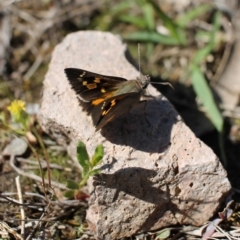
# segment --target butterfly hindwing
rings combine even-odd
[[[131,109],[133,104],[139,100],[141,96],[141,93],[129,93],[121,95],[116,96],[103,102],[103,103],[96,106],[92,108],[91,113],[94,125],[95,125],[97,130],[101,128],[109,122],[115,118],[120,115],[124,115],[126,113]]]

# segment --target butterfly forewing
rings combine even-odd
[[[66,68],[65,72],[70,83],[72,87],[75,91],[80,97],[83,101],[89,101],[100,98],[104,98],[102,97],[104,96],[108,98],[112,96],[110,94],[108,97],[108,93],[113,93],[118,87],[117,88],[118,83],[124,82],[128,80],[123,78],[110,76],[106,76],[87,71],[85,70],[73,68]]]

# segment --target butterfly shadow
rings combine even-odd
[[[98,189],[98,199],[101,204],[114,208],[121,206],[123,207],[123,209],[119,209],[119,211],[123,210],[125,206],[129,206],[129,211],[131,207],[134,213],[134,209],[139,207],[138,203],[133,199],[138,199],[145,202],[150,203],[149,209],[144,204],[142,210],[144,215],[148,210],[147,217],[140,226],[141,231],[148,231],[158,221],[165,216],[166,212],[170,212],[174,216],[177,214],[183,216],[184,220],[195,221],[188,214],[188,212],[195,211],[199,211],[198,204],[200,204],[199,200],[191,199],[178,199],[178,197],[170,194],[171,183],[165,179],[164,174],[152,170],[136,167],[131,167],[118,170],[113,174],[102,174],[94,177],[94,184]],[[176,203],[179,203],[179,201],[186,204],[187,207],[183,212]],[[153,179],[162,179],[162,181],[153,181]],[[127,203],[122,204],[123,201]],[[209,202],[203,201],[207,204]],[[150,207],[150,206],[154,206],[154,208]]]
[[[109,141],[115,144],[120,145],[126,145],[138,150],[151,153],[160,153],[166,150],[171,144],[170,138],[171,134],[172,126],[178,121],[178,115],[171,105],[167,100],[162,97],[154,98],[150,96],[148,100],[141,101],[137,104],[133,106],[129,112],[113,120],[101,129],[101,134]]]

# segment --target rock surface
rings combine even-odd
[[[205,222],[216,212],[218,207],[228,193],[231,187],[224,169],[213,151],[197,138],[184,123],[170,103],[151,86],[148,87],[148,92],[155,98],[150,98],[144,103],[140,103],[125,116],[120,117],[109,124],[100,131],[96,133],[91,118],[82,109],[64,74],[64,68],[73,67],[84,69],[101,74],[124,77],[131,80],[140,75],[134,66],[130,64],[126,46],[119,38],[109,33],[86,31],[68,35],[55,49],[52,58],[44,83],[43,99],[38,118],[43,128],[63,145],[68,146],[68,150],[71,155],[75,156],[77,140],[81,140],[85,143],[90,154],[92,155],[97,144],[103,143],[105,150],[104,160],[102,166],[102,173],[99,177],[95,177],[89,184],[91,196],[87,218],[90,227],[98,239],[115,239],[126,236],[130,236],[138,232],[149,231],[176,224],[189,224],[200,226]]]

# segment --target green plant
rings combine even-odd
[[[214,50],[216,33],[217,33],[220,27],[220,12],[216,12],[214,16],[213,28],[210,35],[210,40],[208,44],[203,48],[197,51],[189,68],[192,84],[195,92],[199,98],[205,108],[205,110],[207,114],[211,120],[213,124],[218,131],[218,132],[222,132],[223,128],[223,118],[215,103],[213,95],[205,77],[202,71],[201,70],[201,64],[206,58],[210,53],[210,52]]]
[[[125,15],[123,14],[120,18],[120,20],[125,22],[131,24],[140,29],[140,31],[133,31],[130,33],[124,35],[124,38],[127,40],[143,42],[152,43],[158,43],[168,45],[180,45],[178,44],[185,45],[186,43],[186,33],[182,27],[181,27],[169,17],[165,14],[163,10],[153,1],[147,0],[146,1],[142,0],[135,1],[141,9],[142,17],[131,15]],[[157,31],[157,19],[155,19],[156,14],[161,19],[163,24],[169,32],[169,34],[162,34]]]
[[[19,137],[25,137],[21,139],[26,141],[33,154],[37,160],[39,165],[39,169],[43,185],[43,189],[45,193],[45,184],[47,180],[50,188],[52,188],[51,183],[51,177],[49,163],[49,158],[43,142],[42,138],[37,130],[34,125],[34,119],[26,111],[26,103],[21,100],[13,100],[7,108],[11,116],[10,120],[6,113],[2,112],[0,116],[1,126],[6,129],[11,131],[10,133]],[[43,152],[44,157],[47,165],[47,170],[48,178],[46,181],[44,178],[44,174],[41,163],[39,155],[35,146],[33,145],[38,142]]]
[[[82,168],[82,179],[79,185],[80,188],[84,186],[90,176],[93,176],[100,173],[102,171],[99,169],[93,169],[100,164],[101,164],[104,152],[103,146],[102,145],[98,145],[95,150],[95,152],[91,159],[90,161],[90,159],[85,146],[83,142],[79,141],[77,148],[77,155],[78,161]]]
[[[98,174],[101,173],[101,169],[97,168],[96,167],[100,165],[102,161],[104,153],[104,150],[102,145],[98,145],[96,148],[94,153],[91,159],[89,157],[85,144],[81,141],[79,141],[77,148],[77,158],[79,163],[82,168],[82,179],[80,183],[78,185],[76,182],[69,180],[67,182],[67,187],[71,189],[71,190],[66,192],[65,195],[67,197],[74,197],[79,199],[83,199],[87,196],[81,192],[81,188],[85,185],[90,176],[93,176]],[[76,191],[71,191],[74,190]]]
[[[1,119],[4,126],[9,128],[16,133],[21,134],[19,135],[24,135],[29,131],[30,117],[26,112],[26,105],[24,101],[20,100],[14,100],[7,108],[10,113],[12,119],[11,123],[7,123],[7,120],[3,112],[1,118]]]
[[[214,16],[212,32],[211,30],[210,35],[210,39],[207,45],[203,48],[197,51],[189,68],[190,75],[193,87],[196,94],[203,105],[204,108],[207,115],[217,130],[219,134],[219,145],[221,153],[221,157],[225,166],[227,165],[227,161],[224,148],[223,135],[223,129],[224,121],[221,113],[218,108],[213,96],[212,92],[202,71],[201,70],[201,64],[206,58],[215,48],[216,39],[215,39],[220,27],[220,16],[221,16],[219,11],[217,11]]]

